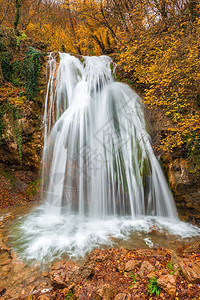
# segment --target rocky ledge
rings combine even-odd
[[[81,265],[71,261],[59,261],[52,264],[49,271],[41,271],[40,265],[29,267],[16,259],[16,256],[6,244],[5,241],[1,240],[0,247],[0,255],[4,257],[0,266],[2,282],[0,288],[0,295],[1,299],[18,300],[26,299],[45,300],[55,299],[59,300],[74,299],[101,299],[106,300],[113,299],[117,300],[140,299],[173,299],[177,300],[182,299],[199,299],[200,277],[200,243],[186,246],[175,251],[163,248],[155,249],[139,249],[127,250],[126,248],[101,250],[97,249],[92,251]],[[12,282],[7,281],[7,285],[4,285],[8,272],[13,272]]]

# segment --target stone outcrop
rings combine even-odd
[[[168,275],[163,275],[158,278],[157,281],[158,286],[159,286],[163,289],[170,295],[174,295],[176,291],[176,277],[175,275],[167,274]]]
[[[170,186],[173,192],[174,197],[177,207],[180,212],[180,218],[184,221],[188,221],[198,225],[200,222],[200,205],[199,207],[200,199],[200,188],[199,184],[200,178],[200,170],[198,166],[194,166],[193,164],[188,162],[185,158],[174,158],[168,155],[167,160],[165,154],[163,157],[165,167],[167,167],[167,171],[166,171],[169,181]]]
[[[141,261],[131,260],[127,262],[125,266],[125,271],[127,271],[128,272],[133,270],[137,267],[141,266],[142,262]]]
[[[186,153],[184,147],[177,149],[173,149],[173,152],[169,153],[163,153],[157,152],[155,153],[160,159],[162,166],[167,177],[174,196],[175,201],[180,213],[180,216],[183,221],[193,222],[195,224],[200,224],[200,188],[199,184],[200,180],[200,168],[199,163],[196,164],[189,161],[186,157]],[[146,110],[146,117],[149,121],[150,127],[150,133],[153,141],[154,149],[161,144],[162,138],[164,138],[171,133],[170,128],[175,129],[173,123],[170,118],[166,117],[162,110],[158,107],[152,109]]]
[[[152,264],[147,261],[144,261],[142,264],[138,274],[141,276],[139,277],[142,277],[147,276],[147,275],[155,270],[155,268]]]
[[[96,288],[95,294],[97,295],[97,299],[109,300],[113,299],[113,298],[116,294],[116,290],[114,289],[112,285],[108,284],[104,284],[100,285],[100,286]]]
[[[50,276],[51,282],[55,285],[62,287],[66,287],[72,284],[74,276],[79,269],[80,267],[76,264],[70,261],[62,261],[53,264],[50,271]]]
[[[60,261],[62,262],[53,263],[53,264],[50,271],[50,277],[52,284],[61,287],[61,288],[66,287],[70,289],[71,288],[78,282],[86,279],[92,275],[94,270],[93,270],[92,266],[85,266],[81,267],[77,264],[73,262],[69,261]]]
[[[200,263],[198,262],[196,262],[196,263],[188,259],[185,259],[180,261],[180,267],[182,271],[184,277],[190,282],[200,283]]]
[[[178,256],[174,251],[172,254],[171,260],[174,265],[174,268],[177,270],[181,270],[181,271],[183,275],[189,282],[196,283],[200,283],[200,262],[197,262],[187,258],[182,258]]]

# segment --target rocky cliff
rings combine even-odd
[[[170,153],[162,153],[156,152],[157,156],[160,161],[174,197],[179,213],[180,218],[185,221],[191,222],[194,224],[200,224],[200,210],[199,206],[200,200],[200,164],[188,159],[184,149],[175,149]],[[169,132],[169,128],[173,128],[173,123],[163,114],[161,110],[157,109],[151,110],[146,107],[146,114],[149,121],[153,145],[155,150],[159,144],[162,140]]]

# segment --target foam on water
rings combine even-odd
[[[171,239],[177,240],[181,243],[187,241],[187,238],[200,237],[200,229],[190,224],[164,217],[159,217],[139,216],[133,220],[130,216],[124,217],[112,217],[103,219],[87,218],[80,220],[79,215],[65,215],[45,214],[45,205],[33,210],[29,215],[23,217],[19,217],[12,229],[10,239],[12,244],[22,258],[28,261],[39,261],[45,263],[65,255],[78,259],[83,257],[93,249],[97,247],[115,247],[122,245],[126,242],[132,248],[141,246],[141,240],[144,240],[143,246],[152,247],[157,244],[166,247]],[[156,237],[151,233],[152,229],[156,232]],[[162,240],[159,239],[162,235]]]

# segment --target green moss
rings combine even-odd
[[[17,143],[18,150],[21,163],[22,161],[22,129],[21,122],[19,122],[19,121],[21,117],[21,112],[19,108],[19,107],[16,106],[8,101],[5,103],[3,103],[0,107],[0,142],[1,142],[3,130],[4,131],[6,127],[3,118],[6,113],[8,116],[10,125],[12,130],[12,134]]]
[[[14,183],[14,179],[13,172],[10,172],[0,169],[0,175],[4,176],[6,178],[13,184]]]
[[[39,180],[35,180],[35,181],[29,183],[29,184],[26,190],[26,194],[29,195],[36,195],[39,191],[40,184]]]
[[[24,58],[15,59],[12,53],[9,51],[2,52],[0,55],[0,60],[3,76],[6,81],[10,82],[16,86],[25,88],[28,100],[33,100],[38,94],[39,90],[38,85],[38,81],[41,70],[42,62],[42,53],[34,48],[33,47],[29,47],[24,54]]]
[[[13,70],[12,65],[10,62],[12,58],[12,55],[10,51],[4,51],[6,52],[2,52],[0,58],[1,65],[3,77],[6,81],[11,81],[12,77]]]
[[[71,300],[75,299],[72,292],[69,292],[65,295],[66,299],[67,300]]]
[[[19,46],[19,44],[23,41],[27,39],[27,36],[24,31],[21,31],[19,36],[15,36],[17,41],[17,45]]]
[[[29,47],[26,53],[25,57],[23,61],[23,73],[25,85],[24,86],[27,92],[27,96],[30,100],[34,99],[37,95],[39,91],[38,86],[38,80],[41,70],[42,60],[42,56],[41,52],[37,50],[32,47]]]

